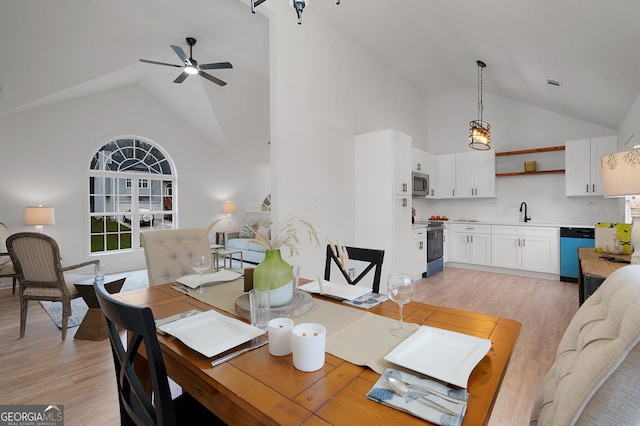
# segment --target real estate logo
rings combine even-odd
[[[63,426],[64,422],[63,405],[0,405],[0,426]]]

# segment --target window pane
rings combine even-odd
[[[112,141],[104,145],[91,159],[90,170],[98,170],[114,174],[114,176],[90,176],[89,191],[90,218],[91,222],[89,235],[92,253],[126,249],[140,248],[139,242],[133,240],[140,230],[163,229],[173,229],[173,220],[175,213],[173,209],[173,185],[175,181],[171,177],[172,171],[170,165],[160,149],[147,141],[130,138],[125,138]],[[115,177],[118,172],[128,172],[128,177]],[[142,174],[139,178],[131,178],[131,172]],[[166,175],[166,179],[153,179],[160,174]]]

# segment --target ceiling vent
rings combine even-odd
[[[546,81],[548,85],[555,87],[562,87],[562,83],[560,81],[549,79],[546,80]]]

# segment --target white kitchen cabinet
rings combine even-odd
[[[456,186],[456,154],[446,154],[437,156],[438,162],[438,173],[439,179],[437,193],[439,193],[439,198],[455,198],[456,194],[455,192]]]
[[[392,135],[393,139],[393,155],[391,158],[393,162],[393,194],[406,195],[411,196],[412,192],[411,158],[411,139],[409,136],[393,131]]]
[[[445,223],[443,230],[443,261],[446,265],[446,263],[449,259],[448,255],[449,253],[448,245],[449,243],[449,230],[447,225]]]
[[[407,258],[409,259],[409,264],[406,270],[416,279],[420,279],[427,270],[427,240],[426,227],[419,227],[412,229],[412,235],[409,246],[409,250]]]
[[[455,198],[495,197],[495,152],[491,150],[482,152],[478,151],[455,154],[455,159],[456,163],[455,168]]]
[[[392,271],[405,272],[408,265],[405,261],[408,244],[412,237],[411,230],[411,210],[412,204],[411,189],[411,137],[390,129],[356,136],[354,144],[354,174],[355,234],[354,245],[358,247],[386,250],[381,280],[381,291],[384,291],[387,277]]]
[[[427,152],[421,150],[416,148],[412,148],[412,172],[424,173],[426,174],[425,170],[427,169]]]
[[[465,263],[479,265],[491,265],[491,226],[482,224],[478,225],[468,224],[450,224],[448,231],[449,242],[448,245],[448,261],[453,262]]]
[[[613,153],[617,151],[617,136],[611,136],[598,138],[567,141],[565,145],[565,170],[566,196],[602,196],[601,157],[604,155]]]
[[[536,272],[559,274],[560,270],[559,235],[559,229],[554,227],[516,226],[504,225],[492,225],[492,266]]]

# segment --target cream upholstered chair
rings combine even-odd
[[[542,384],[532,410],[530,425],[628,425],[640,423],[640,405],[637,398],[640,393],[640,265],[631,265],[620,269],[610,275],[594,294],[585,301],[571,321],[560,342],[555,361]]]
[[[174,282],[180,277],[195,273],[191,265],[191,260],[193,255],[211,254],[211,250],[206,229],[172,229],[168,230],[148,231],[142,233],[140,238],[141,244],[144,248],[145,258],[150,286]]]
[[[11,235],[7,240],[7,247],[17,273],[20,289],[20,337],[24,336],[25,332],[28,302],[32,300],[40,301],[44,300],[62,302],[62,341],[66,338],[68,320],[71,313],[71,300],[80,296],[74,285],[74,283],[93,277],[93,271],[89,274],[70,274],[68,271],[99,263],[98,260],[84,262],[79,264],[63,267],[61,264],[59,248],[55,240],[45,234],[29,232],[24,232]]]
[[[12,286],[12,292],[15,293],[16,286],[17,282],[17,274],[16,274],[10,257],[6,245],[6,240],[10,234],[8,229],[4,223],[0,222],[0,278],[12,278],[13,281]]]

